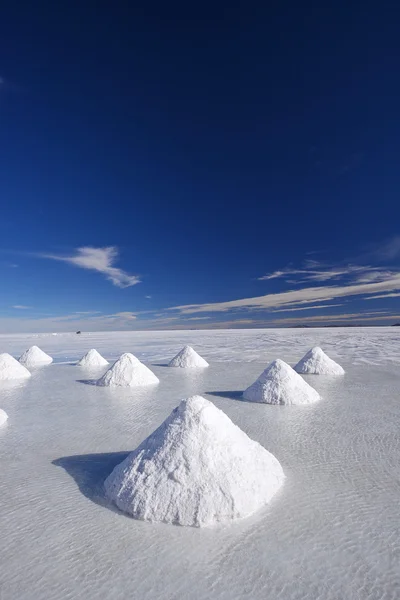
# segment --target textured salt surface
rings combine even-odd
[[[200,396],[192,396],[179,404],[161,426],[156,430],[112,472],[105,482],[106,495],[123,511],[139,519],[186,526],[203,527],[247,517],[269,502],[281,486],[284,479],[283,471],[276,458],[232,423],[228,416],[209,401]]]
[[[31,373],[22,365],[15,359],[7,353],[2,353],[0,356],[0,381],[12,380],[25,379],[30,377]]]
[[[297,364],[294,368],[296,372],[303,374],[311,374],[332,375],[336,376],[345,374],[344,369],[336,362],[326,355],[320,347],[315,347],[310,350],[305,355]]]
[[[129,353],[124,353],[97,382],[97,386],[112,387],[137,387],[151,385],[159,383],[159,380],[150,369],[143,364],[133,355]]]
[[[170,362],[168,366],[170,367],[191,368],[204,368],[209,366],[208,362],[204,359],[190,346],[185,346]]]
[[[7,413],[4,410],[0,409],[0,426],[4,424],[7,421],[8,417]]]
[[[91,349],[75,364],[80,367],[89,368],[95,368],[105,366],[109,364],[107,360],[101,356],[101,354],[95,349]]]
[[[55,359],[51,368],[35,370],[30,379],[18,382],[0,382],[1,406],[9,415],[9,423],[0,429],[0,600],[185,600],[398,600],[400,596],[399,474],[400,454],[400,328],[332,329],[118,333],[46,336],[0,336],[0,348],[18,356],[33,343],[44,347]],[[286,482],[268,507],[231,526],[199,529],[146,523],[126,517],[104,499],[103,484],[107,475],[165,419],[177,404],[176,399],[202,394],[224,411],[244,432],[275,455],[286,473]],[[346,377],[332,378],[305,376],[325,400],[308,406],[274,407],[240,401],[241,391],[277,356],[292,364],[317,344],[346,369]],[[79,383],[81,371],[60,362],[73,364],[92,347],[114,360],[124,351],[131,351],[153,369],[162,382],[157,386],[111,390]],[[209,369],[181,370],[158,367],[187,342],[210,360]]]
[[[243,396],[247,401],[271,404],[293,405],[312,404],[320,399],[318,392],[314,389],[284,361],[277,359],[268,366],[253,384],[244,391]]]
[[[53,358],[41,350],[38,346],[34,345],[27,350],[20,356],[19,361],[22,364],[27,367],[35,367],[39,366],[48,365],[53,362]]]

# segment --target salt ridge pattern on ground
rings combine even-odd
[[[400,355],[400,328],[356,328],[116,333],[0,336],[0,349],[18,357],[31,344],[42,346],[55,358],[51,368],[36,370],[28,380],[0,383],[1,407],[9,414],[9,422],[0,429],[0,535],[0,583],[2,600],[87,600],[166,599],[233,600],[259,600],[398,600],[400,591],[398,516],[400,445]],[[288,479],[268,507],[232,526],[201,530],[140,522],[113,511],[102,494],[105,477],[169,415],[179,398],[202,394],[222,409],[237,426],[277,457]],[[291,365],[317,344],[346,369],[346,377],[333,378],[306,376],[324,400],[308,406],[274,407],[240,401],[241,392],[278,355]],[[123,351],[135,353],[162,380],[159,386],[110,390],[80,383],[81,372],[72,365],[92,346],[114,361]],[[209,369],[183,371],[161,367],[183,344],[191,344],[213,364]]]

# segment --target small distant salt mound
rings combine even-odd
[[[19,362],[27,367],[33,367],[47,365],[52,363],[53,359],[38,347],[34,345],[23,353],[19,359]]]
[[[191,347],[187,345],[171,360],[168,366],[170,367],[193,368],[204,368],[210,365]]]
[[[10,355],[8,353],[0,354],[0,380],[11,380],[24,379],[28,378],[32,375],[26,368]]]
[[[4,424],[7,421],[8,417],[7,413],[4,410],[0,409],[0,426]]]
[[[298,373],[307,374],[337,375],[343,375],[345,372],[343,368],[324,353],[324,351],[319,347],[315,347],[308,351],[305,355],[297,364],[294,368]]]
[[[145,386],[159,383],[159,380],[152,371],[143,364],[133,355],[129,353],[124,353],[97,382],[97,385],[111,387],[134,387]]]
[[[107,360],[102,357],[99,352],[95,349],[91,349],[75,364],[78,366],[88,368],[95,368],[104,366],[109,364]]]
[[[320,397],[316,390],[313,388],[284,361],[277,359],[271,363],[253,384],[243,392],[243,396],[246,400],[254,402],[285,405],[295,405],[310,404],[319,400]]]
[[[161,522],[185,526],[202,527],[247,517],[269,502],[281,486],[285,478],[281,465],[275,457],[259,444],[251,439],[230,420],[228,416],[209,401],[200,396],[194,396],[181,402],[161,425],[109,475],[104,484],[107,497],[121,510],[140,520]]]

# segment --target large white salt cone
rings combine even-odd
[[[97,368],[105,366],[109,364],[107,360],[95,349],[91,349],[75,364],[80,367],[89,368]]]
[[[243,397],[248,401],[278,405],[301,405],[314,403],[320,399],[318,392],[313,388],[284,361],[277,359],[271,363],[253,384],[243,392]]]
[[[105,482],[106,495],[121,510],[138,519],[186,526],[201,527],[232,521],[249,516],[268,503],[280,488],[285,478],[282,468],[277,459],[257,442],[252,440],[212,403],[201,396],[194,396],[181,402],[161,425],[109,475]]]
[[[35,367],[47,365],[51,364],[53,362],[53,358],[48,355],[35,345],[24,352],[19,359],[20,363],[27,367]]]
[[[111,387],[139,387],[151,385],[159,383],[159,380],[154,373],[133,355],[129,353],[124,353],[106,372],[97,382],[96,384],[100,386]]]
[[[190,346],[186,345],[170,362],[168,365],[169,367],[192,368],[204,368],[209,366],[208,362],[204,359]]]
[[[7,421],[8,417],[7,413],[4,410],[0,409],[0,426],[4,424]]]
[[[298,373],[307,374],[316,374],[337,376],[345,373],[344,369],[337,363],[325,354],[325,352],[319,347],[315,347],[308,351],[305,355],[297,364],[294,368]]]
[[[0,381],[11,380],[15,380],[26,379],[31,377],[31,373],[27,369],[8,353],[0,354]]]

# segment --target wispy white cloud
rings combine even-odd
[[[343,306],[345,304],[343,303],[339,303],[335,304],[326,304],[316,305],[302,306],[293,308],[289,308],[275,309],[273,311],[274,314],[280,312],[293,312],[297,311],[314,310],[326,309],[327,308]]]
[[[383,299],[395,297],[400,297],[400,293],[387,293],[389,294],[384,294],[372,296],[368,296],[362,299],[367,300]]]
[[[377,280],[385,274],[391,272],[382,272],[380,267],[365,266],[352,264],[339,267],[335,267],[314,261],[305,261],[303,268],[299,269],[288,267],[259,277],[258,280],[262,281],[276,279],[284,279],[289,282],[288,278],[289,276],[291,284],[293,281],[293,277],[298,277],[298,282],[320,282],[332,280],[336,280],[351,276],[360,272],[360,283],[365,278],[370,277],[367,281]],[[380,275],[373,276],[376,270]]]
[[[115,318],[129,320],[135,320],[137,317],[135,313],[124,311],[126,312],[120,312],[113,314],[109,315],[108,318]]]
[[[370,295],[374,293],[396,291],[400,290],[400,273],[396,273],[391,278],[384,281],[369,283],[352,284],[339,286],[330,286],[308,287],[279,293],[271,294],[250,298],[246,298],[224,302],[184,305],[171,308],[168,310],[176,310],[183,314],[188,314],[222,312],[240,310],[265,310],[277,308],[285,306],[290,307],[297,306],[314,302],[321,302],[351,296],[357,296]]]
[[[392,315],[380,312],[369,312],[367,313],[347,313],[335,315],[318,315],[303,317],[285,317],[274,319],[254,319],[250,318],[213,322],[211,328],[221,329],[225,329],[237,327],[254,328],[254,327],[265,328],[287,326],[287,327],[303,325],[312,326],[338,325],[339,324],[347,325],[351,324],[376,323],[380,323],[389,325],[396,321],[400,321],[400,315]]]
[[[131,320],[135,320],[137,317],[135,313],[127,311],[109,314],[100,314],[100,311],[85,311],[75,313],[68,318],[80,318],[75,316],[77,315],[82,316],[90,321],[95,322],[93,321],[122,320],[127,321]]]
[[[13,305],[12,308],[15,309],[21,309],[23,310],[32,308],[30,306],[22,305]]]
[[[320,324],[327,325],[334,323],[341,323],[346,324],[350,323],[359,324],[357,323],[387,321],[389,322],[389,324],[400,319],[400,315],[393,315],[380,312],[370,312],[366,313],[350,313],[334,315],[317,315],[301,318],[291,317],[271,320],[268,324],[278,326],[287,325],[285,326],[298,325],[316,325]]]
[[[380,244],[375,245],[371,250],[364,255],[368,259],[372,259],[377,262],[380,261],[391,261],[396,259],[400,257],[400,235],[391,238]]]
[[[264,275],[258,279],[264,281],[279,279],[285,279],[286,283],[295,284],[297,288],[282,292],[266,294],[261,296],[211,303],[183,305],[173,307],[167,310],[177,311],[182,315],[236,311],[267,311],[272,312],[293,310],[321,310],[330,306],[324,303],[341,298],[381,294],[379,295],[400,292],[400,266],[396,265],[389,268],[372,264],[355,264],[351,262],[337,265],[329,264],[312,259],[307,259],[300,268],[291,265]],[[391,240],[375,250],[375,255],[378,251],[381,256],[389,257],[400,256],[400,237]],[[319,283],[328,282],[327,285],[315,285]]]
[[[77,248],[74,255],[70,256],[63,256],[55,254],[47,254],[45,253],[38,255],[44,258],[65,262],[81,268],[96,271],[101,273],[116,286],[122,288],[126,288],[140,283],[140,278],[136,275],[131,275],[118,268],[113,266],[117,260],[119,255],[118,249],[114,246],[100,248],[90,247],[85,247]]]
[[[392,270],[387,270],[383,271],[378,269],[377,270],[370,268],[370,270],[367,270],[360,275],[355,279],[354,283],[367,283],[381,281],[386,281],[391,279],[397,272]]]
[[[212,318],[209,316],[204,316],[202,317],[191,317],[186,319],[187,321],[191,321],[208,320]]]
[[[304,272],[301,270],[292,270],[288,268],[284,270],[278,270],[271,273],[268,273],[262,276],[257,278],[259,281],[276,279],[281,278],[288,275],[298,274]]]

